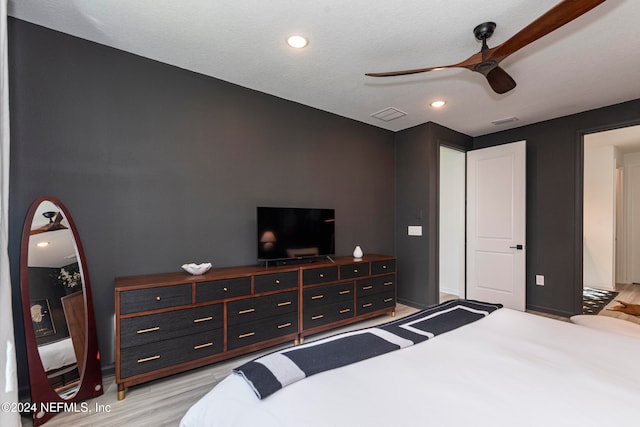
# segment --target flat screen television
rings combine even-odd
[[[283,261],[297,259],[309,259],[331,255],[335,254],[335,209],[297,208],[269,207],[257,207],[257,231],[258,261]]]

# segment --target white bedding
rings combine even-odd
[[[38,349],[45,372],[54,370],[68,365],[77,364],[73,344],[71,338],[64,338],[64,339],[50,343],[38,346]]]
[[[181,421],[181,427],[202,426],[396,426],[413,425],[446,426],[523,426],[578,425],[583,426],[634,425],[640,415],[640,339],[506,309],[496,311],[485,318],[422,343],[348,366],[315,375],[286,387],[261,401],[239,375],[230,375],[191,408]]]

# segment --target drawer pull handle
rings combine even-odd
[[[384,301],[385,303],[393,301],[393,298],[388,298],[384,299]]]
[[[278,279],[276,279],[275,282],[276,284],[280,284],[280,280]]]
[[[151,327],[153,328],[142,329],[137,331],[137,334],[141,334],[149,332],[157,331],[160,330],[160,327]]]
[[[160,327],[153,327],[145,329],[137,330],[137,334],[141,334],[151,332],[160,330]]]
[[[313,297],[310,299],[314,300],[319,299],[321,299],[325,296],[322,294],[318,295],[311,296]]]
[[[357,268],[353,270],[354,273],[358,273],[358,269]]]
[[[342,290],[344,291],[340,291],[339,294],[340,295],[349,294],[350,292],[350,290]]]
[[[206,343],[194,346],[194,350],[196,350],[208,347],[213,345],[213,342],[210,342]]]
[[[384,282],[383,284],[384,286],[388,286],[393,284],[393,281],[387,281],[389,282]]]
[[[285,301],[287,302],[282,302],[277,304],[278,307],[287,306],[287,305],[291,305],[293,303],[290,301]]]
[[[382,268],[383,269],[387,269],[387,265],[383,265]]]
[[[142,363],[158,359],[160,358],[160,355],[155,355],[157,356],[146,357],[148,358],[138,359],[137,361],[138,363]]]
[[[225,286],[223,289],[224,292],[227,292],[228,290],[227,286],[226,288]]]
[[[279,325],[276,327],[279,329],[285,328],[291,326],[292,324],[291,322],[287,322],[287,323]]]
[[[320,273],[319,277],[322,278],[324,278],[324,274],[322,273]]]
[[[255,311],[254,307],[249,309],[241,310],[237,313],[239,314],[242,315],[240,314],[245,314],[250,313]]]
[[[211,316],[207,317],[205,317],[193,320],[193,323],[196,323],[208,321],[212,320],[214,318]]]
[[[247,333],[239,335],[238,338],[240,339],[253,336],[254,334],[255,336],[255,332],[249,332],[251,333]]]
[[[320,319],[324,317],[324,315],[320,314],[321,315],[312,316],[311,318],[312,320],[316,320]]]
[[[367,286],[362,287],[362,290],[368,290],[373,288],[373,286],[371,285]]]
[[[371,307],[373,304],[374,303],[366,303],[368,304],[363,304],[362,307],[365,308]]]
[[[338,312],[341,314],[347,313],[351,311],[351,309],[343,309]]]
[[[156,296],[156,300],[159,301],[161,300],[161,297],[160,296]]]

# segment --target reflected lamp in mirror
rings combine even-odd
[[[66,208],[57,198],[47,196],[35,200],[27,214],[22,234],[20,268],[20,283],[31,396],[31,402],[39,409],[33,412],[34,426],[41,425],[56,413],[44,411],[48,403],[63,402],[77,402],[101,395],[103,391],[99,352],[96,335],[90,284],[83,249],[73,221]]]

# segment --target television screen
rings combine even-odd
[[[258,261],[325,256],[335,254],[335,213],[333,209],[290,208],[269,207],[257,207]]]

